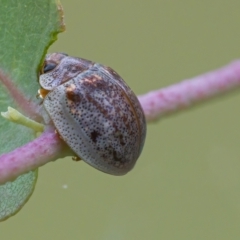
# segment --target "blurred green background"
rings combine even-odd
[[[48,239],[97,239],[112,240],[151,239],[178,240],[219,239],[240,239],[240,130],[239,126],[240,116],[239,106],[240,102],[239,91],[170,117],[163,119],[156,123],[148,125],[148,133],[144,150],[134,170],[123,177],[116,177],[101,173],[82,162],[74,162],[69,159],[63,159],[40,168],[36,189],[29,201],[17,215],[0,224],[0,239],[33,239],[37,240]],[[92,60],[113,67],[125,80],[137,94],[142,94],[219,67],[240,56],[240,27],[240,0],[166,1],[162,0],[138,1],[129,0],[113,1],[61,0],[65,11],[66,32],[59,35],[59,40],[50,48],[50,52],[59,51]]]

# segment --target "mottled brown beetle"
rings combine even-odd
[[[136,96],[118,74],[111,68],[84,59],[72,57],[62,53],[53,53],[46,56],[43,67],[40,73],[40,78],[39,82],[41,86],[38,94],[44,99],[43,104],[61,137],[76,154],[80,158],[92,166],[103,172],[114,175],[121,175],[125,174],[133,168],[142,150],[144,144],[146,133],[146,122],[142,108]]]

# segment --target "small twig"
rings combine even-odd
[[[0,156],[0,185],[8,181],[13,181],[17,177],[22,174],[35,169],[49,162],[65,156],[63,151],[67,149],[64,143],[58,136],[54,131],[49,131],[44,133],[39,137],[23,146],[18,148],[11,152],[4,154]]]
[[[158,119],[158,118],[192,106],[196,103],[201,102],[234,89],[240,87],[240,62],[239,60],[213,71],[188,80],[183,81],[174,85],[139,96],[139,99],[142,106],[148,122]],[[35,169],[49,162],[66,155],[71,155],[66,152],[70,151],[53,130],[43,133],[40,137],[29,143],[9,153],[0,156],[0,184],[1,184],[14,179],[19,175]]]
[[[41,124],[25,116],[16,110],[10,107],[8,107],[8,111],[6,112],[1,112],[2,117],[3,117],[10,121],[15,123],[20,124],[29,128],[30,128],[36,132],[42,133],[44,130],[44,125]]]
[[[239,87],[240,85],[240,60],[237,60],[221,68],[204,74],[191,79],[185,80],[176,84],[157,90],[145,94],[138,97],[141,104],[143,108],[146,118],[148,122],[156,120],[163,116],[174,113],[180,110],[194,106],[197,103],[201,103],[209,99],[230,91]]]

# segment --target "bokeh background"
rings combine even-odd
[[[231,94],[148,125],[148,132],[144,150],[134,170],[123,177],[115,177],[99,172],[83,162],[74,162],[69,159],[63,159],[46,165],[39,170],[39,179],[34,193],[30,200],[18,214],[0,225],[0,239],[20,239],[29,240],[56,239],[60,240],[71,239],[112,240],[151,239],[177,240],[240,239],[240,102],[240,92],[236,91]],[[152,0],[148,1],[138,0],[96,1],[62,0],[67,31],[59,35],[59,40],[50,47],[50,52],[61,51],[111,66],[121,75],[137,94],[142,94],[219,67],[240,56],[240,27],[240,0],[206,0],[198,1],[186,0],[176,1]]]

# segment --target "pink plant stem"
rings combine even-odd
[[[19,89],[10,78],[8,75],[3,72],[4,71],[0,69],[0,84],[4,85],[5,87],[8,91],[12,99],[14,99],[15,102],[21,110],[25,114],[29,117],[36,120],[40,120],[41,118],[38,113],[38,106],[37,106],[32,102],[29,101],[25,96],[23,92],[19,90]]]
[[[231,63],[219,69],[213,71],[188,80],[186,80],[159,90],[153,91],[138,97],[142,106],[148,122],[155,120],[161,117],[192,106],[196,103],[203,101],[237,88],[240,87],[240,60]],[[18,176],[31,170],[33,170],[49,162],[68,155],[73,155],[63,142],[54,131],[49,131],[44,133],[38,138],[31,142],[10,152],[0,156],[0,184],[13,180]]]
[[[214,97],[221,94],[240,87],[240,60],[237,60],[221,68],[187,80],[178,83],[164,88],[147,93],[138,97],[141,104],[143,108],[146,118],[148,122],[156,120],[163,116],[173,113],[186,108],[192,107],[195,103],[202,102],[206,100]]]
[[[0,184],[10,181],[14,180],[18,176],[31,170],[33,170],[51,161],[55,160],[60,157],[65,144],[60,140],[57,134],[53,131],[49,131],[44,133],[39,137],[23,146],[18,148],[11,152],[4,154],[0,156]]]

